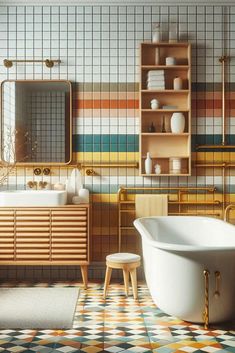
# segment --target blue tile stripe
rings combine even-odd
[[[113,134],[107,134],[99,135],[86,134],[82,135],[73,135],[73,152],[139,152],[139,135],[133,134],[119,134],[121,135]],[[206,135],[192,135],[192,152],[197,152],[197,145],[212,145],[221,144],[221,135],[204,134]],[[227,144],[231,145],[235,145],[235,135],[227,135],[226,138]],[[225,152],[226,149],[215,148],[217,149],[213,149],[214,152]],[[235,152],[235,148],[233,149],[229,148],[228,151],[231,152]],[[200,149],[201,152],[206,151],[208,152],[208,149]]]
[[[221,135],[217,134],[213,135],[214,134],[206,134],[204,135],[192,135],[192,152],[198,151],[196,148],[201,145],[221,145],[222,143],[222,139]],[[230,145],[234,145],[235,147],[235,135],[233,134],[229,135],[226,135],[225,139],[227,144]],[[227,148],[229,149],[222,148],[224,149],[219,148],[215,148],[214,147],[213,152],[227,152],[225,151],[231,152],[235,152],[235,148]],[[208,149],[204,148],[200,148],[200,152],[208,152]]]
[[[73,152],[139,152],[139,136],[135,134],[119,135],[112,134],[94,135],[91,134],[87,135],[73,135]]]

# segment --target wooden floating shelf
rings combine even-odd
[[[176,42],[172,43],[161,41],[163,42],[155,42],[148,41],[140,43],[144,46],[144,45],[148,46],[152,46],[155,47],[153,46],[159,47],[163,46],[170,47],[186,47],[186,48],[188,47],[188,43],[186,42]]]
[[[141,90],[142,93],[187,93],[190,91],[187,89],[178,90],[170,89],[154,90],[152,90],[144,89],[146,90]]]
[[[187,156],[175,156],[171,155],[173,156],[164,156],[166,157],[162,156],[151,156],[151,159],[164,159],[177,158],[188,159],[191,157]],[[142,156],[142,159],[146,159],[146,156]]]
[[[170,69],[169,70],[175,69],[179,70],[177,69],[189,69],[189,66],[187,65],[142,65],[142,70],[157,69],[155,70],[162,69],[166,70]]]
[[[142,112],[151,113],[149,112],[153,113],[160,112],[160,113],[169,112],[189,112],[189,110],[187,109],[180,109],[176,108],[178,109],[141,109]]]
[[[152,173],[150,174],[141,174],[141,176],[152,176],[150,177],[155,176],[155,177],[170,176],[177,176],[175,177],[182,176],[190,176],[190,175],[189,173],[173,174],[174,173],[162,174],[164,173],[158,174]]]
[[[170,133],[166,132],[168,133],[160,133],[152,132],[154,133],[148,132],[142,132],[141,135],[146,136],[189,136],[189,133],[174,133],[168,132]]]

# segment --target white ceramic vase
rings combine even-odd
[[[171,129],[172,133],[182,133],[184,132],[185,124],[185,118],[182,112],[175,112],[172,114],[171,121]]]
[[[183,82],[181,78],[179,77],[175,77],[173,81],[173,89],[176,90],[181,90],[182,88]]]
[[[147,174],[151,174],[152,172],[152,160],[150,156],[150,154],[151,153],[147,152],[147,157],[145,161],[145,173]]]

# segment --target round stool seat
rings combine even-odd
[[[131,263],[135,262],[140,261],[141,257],[139,255],[131,253],[113,253],[115,254],[111,254],[107,256],[106,257],[106,261],[118,263]]]

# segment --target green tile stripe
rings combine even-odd
[[[191,147],[192,152],[200,151],[201,152],[210,152],[208,151],[215,152],[235,152],[235,148],[230,148],[226,149],[226,148],[221,149],[221,148],[210,149],[210,150],[206,148],[200,148],[200,150],[197,149],[197,146],[204,145],[221,145],[222,143],[222,136],[218,134],[209,134],[207,135],[192,135],[192,149]],[[225,139],[228,145],[235,145],[235,135],[233,134],[229,135],[225,135]]]
[[[95,135],[90,134],[86,135],[73,135],[73,152],[139,152],[139,135],[125,134],[115,135],[117,134],[113,134]]]
[[[73,135],[73,152],[139,152],[139,135],[133,134],[119,134],[121,135],[113,134],[96,135],[88,134],[82,135]],[[215,135],[209,134],[207,135],[192,135],[192,152],[197,152],[197,145],[216,145],[221,144],[221,135]],[[235,135],[227,135],[226,138],[227,144],[231,145],[235,145]],[[212,150],[215,152],[235,152],[235,148],[223,149],[217,148]],[[208,149],[200,149],[201,152],[206,151],[208,152]]]

